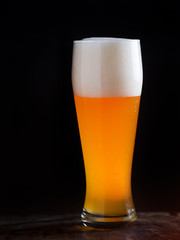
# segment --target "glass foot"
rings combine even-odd
[[[84,208],[83,211],[81,215],[81,219],[84,226],[95,228],[104,229],[116,228],[120,228],[122,226],[127,224],[127,223],[135,221],[137,218],[136,212],[135,209],[132,209],[131,213],[123,215],[117,216],[108,216],[96,215],[88,213]]]

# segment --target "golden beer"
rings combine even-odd
[[[114,66],[109,70],[110,73],[107,79],[101,72],[99,77],[99,71],[97,65],[100,60],[101,71],[107,71],[106,66],[109,61],[113,62],[113,53],[115,58],[114,65],[119,58],[114,50],[118,49],[119,43],[108,40],[107,42],[100,41],[101,45],[97,40],[94,42],[86,42],[85,54],[82,51],[82,45],[78,46],[76,50],[81,47],[81,59],[78,59],[79,55],[74,57],[73,78],[73,86],[75,103],[84,161],[86,176],[86,193],[82,217],[83,225],[94,227],[106,228],[116,226],[125,221],[133,221],[137,218],[132,198],[131,189],[131,171],[139,107],[141,88],[141,83],[137,82],[138,88],[134,84],[133,91],[128,91],[131,87],[131,79],[127,81],[127,77],[123,72],[123,81],[117,73],[111,70]],[[95,71],[98,76],[94,82],[89,78],[90,72],[86,75],[89,68],[96,69]],[[82,63],[81,68],[84,66],[87,71],[80,75],[77,69],[77,63],[84,60],[88,64]],[[102,53],[103,47],[105,53],[103,57],[105,59],[103,64]],[[123,49],[128,46],[121,42]],[[117,79],[112,79],[113,73]],[[101,54],[99,54],[99,46],[101,49]],[[93,60],[97,63],[93,66]],[[123,84],[126,80],[128,85]],[[95,47],[94,55],[92,53]],[[101,81],[101,87],[98,86]],[[98,94],[97,88],[100,89]],[[77,79],[78,76],[82,79]],[[107,82],[110,85],[107,87]],[[131,62],[128,64],[131,66]]]
[[[131,170],[133,153],[136,129],[140,97],[98,98],[91,98],[75,96],[75,101],[81,140],[85,166],[86,172],[86,197],[84,205],[85,210],[92,214],[99,215],[116,216],[128,214],[126,206],[127,201],[133,208],[131,194]]]

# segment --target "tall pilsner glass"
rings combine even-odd
[[[115,38],[88,38],[78,41],[74,41],[72,71],[72,83],[80,135],[85,167],[86,179],[86,193],[83,211],[81,217],[83,224],[92,227],[106,228],[117,227],[124,222],[131,222],[136,220],[136,213],[133,202],[131,190],[131,171],[139,107],[142,85],[142,64],[140,44],[139,40]]]

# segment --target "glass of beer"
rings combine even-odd
[[[86,192],[84,206],[81,216],[82,221],[85,226],[100,228],[105,228],[118,227],[123,223],[128,222],[132,222],[136,220],[136,213],[133,202],[131,188],[131,173],[135,139],[140,99],[142,88],[142,61],[141,56],[140,41],[136,39],[110,38],[88,38],[74,42],[73,50],[72,73],[72,83],[80,135],[84,161],[86,178]]]

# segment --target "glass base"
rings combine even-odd
[[[128,214],[117,216],[108,216],[96,215],[88,213],[84,208],[83,211],[81,215],[81,219],[84,226],[95,228],[104,229],[116,228],[120,228],[121,226],[125,225],[130,222],[134,222],[137,218],[136,212],[135,209],[132,209],[132,212]]]

